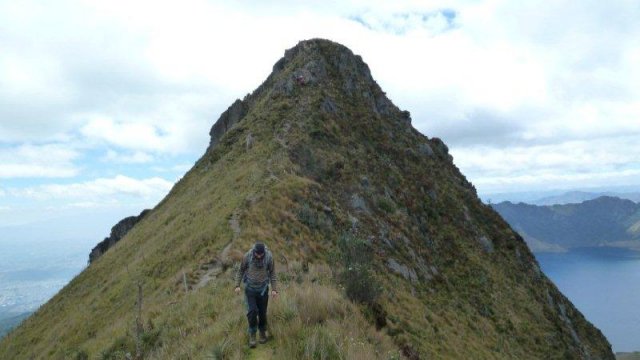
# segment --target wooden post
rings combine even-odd
[[[186,274],[183,270],[183,284],[185,292],[186,293],[188,292],[188,288]]]
[[[282,254],[281,253],[281,258],[284,260],[286,272],[288,273],[289,271],[289,263],[287,258]]]
[[[143,297],[142,288],[142,283],[138,282],[137,310],[136,321],[136,360],[142,360],[142,339],[141,341],[143,331],[142,310],[142,301]]]

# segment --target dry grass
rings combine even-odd
[[[292,281],[283,288],[282,296],[272,303],[270,307],[271,315],[274,320],[271,327],[274,338],[277,358],[306,359],[400,359],[400,353],[386,333],[378,331],[363,317],[358,306],[347,300],[340,291],[328,283],[327,272],[322,268],[312,269],[303,278],[301,282]]]

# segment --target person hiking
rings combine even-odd
[[[271,253],[262,242],[257,242],[244,256],[241,264],[236,274],[235,285],[235,291],[238,295],[241,291],[240,284],[241,280],[245,285],[245,300],[247,307],[247,316],[249,328],[249,346],[253,349],[256,345],[256,333],[259,328],[260,334],[260,343],[265,343],[267,340],[266,332],[267,326],[267,310],[269,295],[269,283],[271,286],[271,295],[275,298],[278,294],[276,286],[276,275],[273,257]]]

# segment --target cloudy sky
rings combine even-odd
[[[622,186],[640,188],[640,13],[638,1],[561,1],[545,2],[493,0],[463,1],[324,1],[300,2],[224,1],[22,1],[0,0],[0,227],[44,223],[79,222],[99,218],[96,232],[105,235],[114,220],[155,205],[205,150],[211,125],[233,100],[253,90],[266,78],[275,62],[301,39],[320,37],[340,42],[364,57],[377,81],[398,106],[411,112],[414,126],[428,137],[441,137],[449,146],[457,164],[483,195],[501,192]]]

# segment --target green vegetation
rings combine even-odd
[[[347,297],[355,302],[370,305],[376,304],[381,290],[379,282],[373,275],[373,249],[364,241],[349,234],[343,234],[339,239],[336,253],[334,256],[333,266],[337,269],[337,278],[339,283],[344,287]]]
[[[377,202],[378,207],[387,213],[392,214],[395,210],[395,205],[389,200],[385,198],[379,198]]]
[[[244,118],[221,138],[172,189],[169,195],[124,237],[0,343],[0,358],[14,359],[119,358],[134,351],[138,340],[146,359],[236,359],[262,356],[277,359],[345,359],[556,358],[579,359],[587,355],[612,360],[611,347],[542,273],[521,238],[491,209],[480,202],[472,185],[458,172],[441,141],[424,137],[408,124],[406,115],[388,101],[362,62],[345,48],[327,41],[310,41],[299,45],[256,92],[244,100],[250,109]],[[251,353],[246,345],[246,321],[241,297],[233,296],[233,267],[255,240],[264,240],[274,254],[282,285],[280,298],[269,301],[272,341]],[[143,283],[143,332],[136,334],[137,283]],[[310,80],[302,86],[292,80],[301,73]],[[245,140],[250,133],[255,143],[249,148]],[[360,287],[357,278],[370,285]]]

